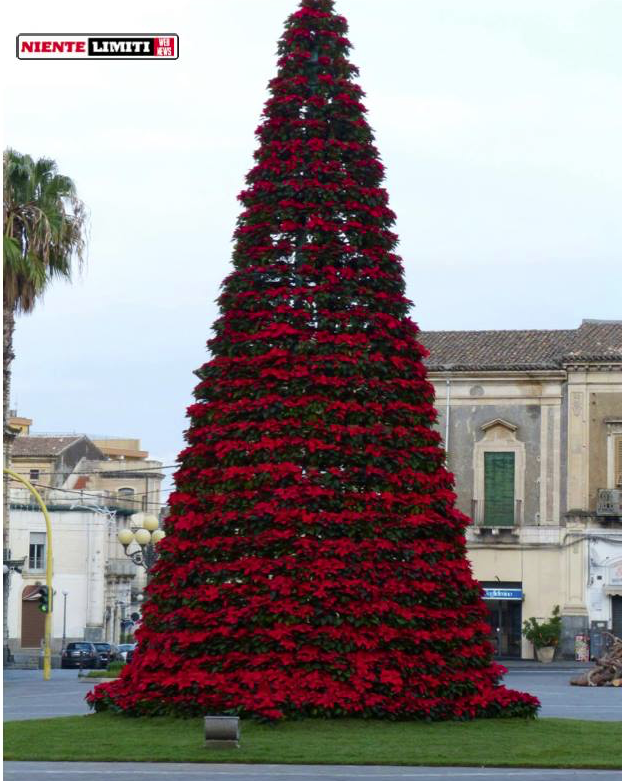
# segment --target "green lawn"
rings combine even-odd
[[[241,748],[225,751],[203,747],[202,719],[134,718],[107,713],[93,715],[9,722],[4,724],[5,760],[147,761],[342,764],[447,765],[622,768],[622,724],[546,718],[526,721],[518,719],[431,723],[352,720],[309,720],[281,723],[275,726],[244,721],[241,728]]]

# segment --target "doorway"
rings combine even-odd
[[[507,600],[485,600],[488,611],[487,619],[490,627],[490,634],[489,638],[495,650],[495,656],[501,658],[521,658],[521,650],[522,602]]]
[[[612,604],[612,632],[617,638],[622,638],[622,596],[612,596],[611,600]]]
[[[39,585],[25,586],[22,592],[21,640],[21,648],[39,648],[44,637],[45,629],[45,614],[39,610],[40,599],[39,598]]]

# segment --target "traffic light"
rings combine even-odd
[[[52,609],[51,595],[47,586],[39,586],[38,591],[39,599],[39,603],[38,607],[41,612],[46,613],[50,613]]]

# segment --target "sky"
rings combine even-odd
[[[87,266],[73,285],[55,283],[32,315],[17,320],[11,406],[34,421],[33,430],[140,438],[152,456],[172,465],[182,445],[186,411],[197,378],[192,374],[204,361],[220,283],[229,271],[232,234],[239,208],[236,198],[250,165],[267,83],[276,71],[276,42],[297,0],[109,0],[106,4],[69,0],[33,0],[8,7],[2,33],[5,85],[4,147],[55,159],[61,172],[73,178],[90,214]],[[386,181],[406,271],[407,295],[416,303],[412,315],[423,330],[576,328],[583,318],[622,318],[622,144],[622,1],[610,0],[337,0],[336,9],[347,17],[370,122],[387,171]],[[15,34],[48,33],[178,33],[181,53],[177,61],[20,61],[15,58]]]

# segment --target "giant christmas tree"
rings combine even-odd
[[[454,508],[455,495],[434,424],[433,389],[426,379],[416,327],[408,318],[403,275],[386,191],[380,187],[383,171],[347,53],[346,20],[334,13],[332,0],[305,0],[288,20],[279,45],[278,68],[257,134],[260,143],[241,200],[231,275],[224,282],[209,362],[201,368],[173,496],[159,563],[153,569],[136,656],[118,681],[97,687],[90,704],[135,713],[236,713],[273,719],[304,715],[345,715],[437,719],[535,714],[537,699],[497,685],[503,669],[492,663],[484,606],[466,558],[464,531],[469,520]]]

